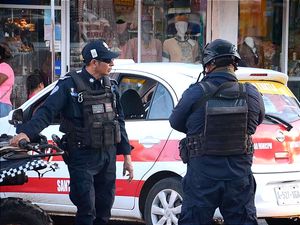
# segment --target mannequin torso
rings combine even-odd
[[[176,37],[165,40],[163,46],[163,61],[168,62],[185,62],[192,63],[196,61],[198,56],[198,43],[195,41],[189,38],[186,34],[188,23],[184,21],[179,21],[175,23],[175,27],[177,31]]]
[[[142,25],[141,56],[141,62],[161,62],[162,60],[162,44],[160,40],[155,38],[153,38],[153,36],[150,32],[152,29],[152,21],[151,21],[145,20],[147,21],[143,21]],[[133,38],[129,40],[127,44],[128,44],[126,54],[126,58],[130,58],[134,60],[136,62],[138,62],[138,40],[137,38]]]

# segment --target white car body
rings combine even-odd
[[[128,135],[131,143],[135,148],[132,152],[132,157],[134,169],[134,179],[130,184],[122,174],[122,156],[117,157],[117,167],[116,196],[112,211],[112,216],[117,219],[142,220],[148,195],[155,184],[159,181],[170,177],[180,179],[186,173],[186,167],[179,158],[177,148],[179,140],[183,138],[184,134],[177,132],[171,128],[167,119],[129,119],[125,121]],[[255,197],[258,217],[300,217],[300,164],[300,114],[297,120],[292,122],[293,128],[289,132],[281,124],[263,124],[258,127],[257,134],[254,138],[256,152],[252,169],[257,183],[256,198]],[[66,165],[60,157],[54,157],[52,161],[57,161],[59,168],[56,172],[48,172],[40,180],[35,172],[29,172],[29,182],[22,186],[15,186],[1,187],[1,198],[12,197],[19,197],[37,204],[51,214],[64,215],[75,215],[76,209],[69,199],[69,175]],[[183,92],[190,84],[195,82],[199,74],[202,70],[201,65],[174,63],[130,63],[126,64],[115,65],[112,71],[112,76],[117,78],[121,75],[132,77],[136,76],[154,80],[160,83],[170,94],[173,106],[177,104]],[[237,75],[240,81],[254,82],[259,89],[265,89],[276,88],[280,85],[280,90],[273,90],[270,92],[289,96],[294,99],[299,109],[299,103],[286,86],[288,77],[284,74],[276,71],[252,68],[239,68]],[[48,86],[20,107],[24,112],[28,111],[29,107],[42,97],[50,93],[56,82]],[[160,212],[147,212],[152,218],[152,225],[159,221],[171,221],[171,224],[177,224],[176,218],[169,218],[167,212],[162,208]],[[7,122],[12,118],[13,111],[8,116],[0,119],[0,134],[5,133],[11,135],[15,135],[15,128]],[[50,140],[52,134],[63,135],[58,130],[59,124],[54,124],[40,132]],[[177,217],[180,210],[180,206],[176,205],[173,214]],[[290,195],[293,192],[295,196],[286,196],[286,200],[280,199],[280,194]],[[280,135],[286,137],[283,142],[276,141]],[[164,111],[164,104],[160,110]],[[167,193],[163,189],[161,193]]]

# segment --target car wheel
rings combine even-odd
[[[53,224],[52,220],[48,214],[38,206],[28,201],[23,201],[22,199],[16,198],[6,198],[4,199],[0,199],[0,208],[1,216],[0,225],[20,225],[18,224],[27,225],[53,225]]]
[[[292,220],[294,219],[284,218],[267,218],[265,219],[268,225],[300,225],[300,219]]]
[[[179,216],[181,211],[183,191],[182,192],[182,187],[180,179],[175,177],[167,178],[161,180],[154,185],[150,190],[146,200],[145,207],[144,215],[146,224],[149,225],[161,224],[162,225],[166,224],[167,225],[177,225]]]

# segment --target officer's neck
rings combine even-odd
[[[221,67],[216,67],[215,65],[211,65],[211,64],[207,66],[207,71],[206,73],[208,74],[214,72],[222,72],[229,73],[235,76],[235,67],[232,65],[225,66]]]
[[[217,67],[213,70],[216,72],[223,72],[234,73],[234,71],[235,71],[233,66],[229,65],[230,66]]]
[[[94,67],[86,66],[86,68],[85,68],[87,72],[97,80],[99,80],[101,77],[101,75],[95,72],[96,71],[92,68]]]

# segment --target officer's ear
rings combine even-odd
[[[98,61],[96,59],[92,59],[90,62],[90,65],[96,65]]]
[[[85,66],[92,66],[96,64],[97,62],[97,60],[93,59],[89,62],[85,64],[87,65]]]
[[[207,74],[213,71],[216,67],[217,66],[213,63],[210,63],[206,65],[205,70]]]

